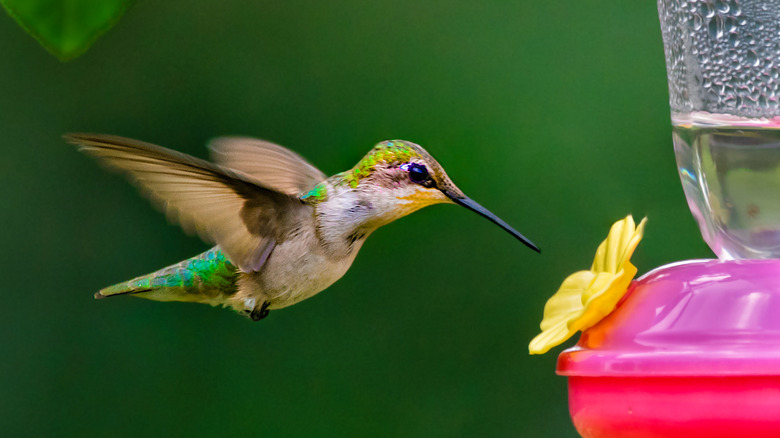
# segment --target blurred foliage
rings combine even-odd
[[[64,62],[79,56],[102,34],[113,27],[132,1],[128,0],[0,0],[10,15],[47,50]]]
[[[528,356],[527,344],[538,331],[545,301],[572,271],[588,265],[611,223],[627,214],[649,218],[646,236],[631,260],[641,274],[666,262],[711,256],[685,203],[674,159],[660,28],[654,2],[584,0],[572,2],[438,0],[208,1],[139,2],[77,62],[64,64],[42,51],[4,14],[0,14],[0,125],[3,135],[0,145],[0,275],[4,302],[0,309],[0,435],[5,436],[150,436],[423,437],[484,436],[575,437],[568,415],[565,378],[554,375],[556,354],[575,339],[543,356]],[[431,152],[463,191],[541,246],[540,256],[485,220],[457,206],[433,206],[381,229],[371,236],[345,277],[323,293],[254,324],[228,311],[195,304],[161,303],[125,297],[95,301],[91,296],[99,288],[180,261],[210,247],[169,224],[126,180],[103,169],[60,139],[63,132],[100,132],[134,137],[205,158],[207,139],[220,135],[251,135],[291,147],[329,174],[350,168],[375,142],[393,137],[415,141]]]

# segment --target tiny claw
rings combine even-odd
[[[268,316],[270,312],[267,308],[271,305],[267,301],[262,304],[260,308],[255,308],[250,314],[250,318],[254,321],[258,321]]]

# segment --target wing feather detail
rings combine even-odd
[[[326,179],[326,175],[295,152],[276,144],[262,140],[244,137],[219,137],[210,142],[211,155],[213,160],[222,166],[237,170],[250,176],[261,183],[278,191],[293,196],[297,196],[308,191],[313,187]]]
[[[185,231],[195,232],[205,240],[218,244],[232,262],[245,272],[259,271],[275,246],[286,239],[289,229],[286,219],[291,210],[304,207],[299,199],[269,188],[248,175],[195,157],[148,143],[116,136],[96,134],[67,134],[66,140],[79,146],[80,150],[95,157],[109,167],[126,173],[166,214],[169,219],[179,223]]]

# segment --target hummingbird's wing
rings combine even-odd
[[[212,159],[224,167],[234,169],[249,175],[262,184],[289,195],[296,196],[307,191],[327,178],[325,174],[294,152],[284,147],[262,140],[244,137],[221,137],[213,140],[209,143]]]
[[[289,226],[285,216],[303,207],[300,199],[266,188],[249,176],[191,156],[148,143],[116,136],[93,134],[70,134],[65,136],[68,141],[79,146],[80,150],[96,157],[102,162],[113,168],[126,172],[167,214],[173,220],[177,220],[186,231],[195,231],[205,240],[217,243],[232,262],[245,272],[257,271],[261,268],[276,244],[286,240]]]

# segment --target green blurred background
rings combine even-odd
[[[0,14],[0,180],[0,226],[3,304],[0,308],[0,429],[4,436],[231,436],[328,437],[577,436],[568,418],[566,380],[554,374],[557,349],[543,356],[528,356],[527,343],[538,331],[544,303],[568,273],[587,267],[611,223],[629,213],[649,217],[646,236],[633,259],[641,273],[673,260],[711,256],[686,206],[673,158],[665,69],[655,1],[484,2],[462,1],[171,1],[140,1],[82,57],[65,65],[47,53],[6,14]],[[293,148],[330,174],[349,168],[377,141],[394,137],[415,141],[428,148],[465,192],[513,225],[544,249],[537,255],[485,220],[454,205],[431,207],[380,230],[371,237],[347,275],[327,291],[256,324],[227,310],[200,305],[155,302],[124,297],[96,302],[91,295],[100,288],[187,258],[210,247],[171,225],[121,177],[105,171],[61,140],[63,132],[90,131],[134,137],[204,157],[208,138],[235,133],[265,138]]]

